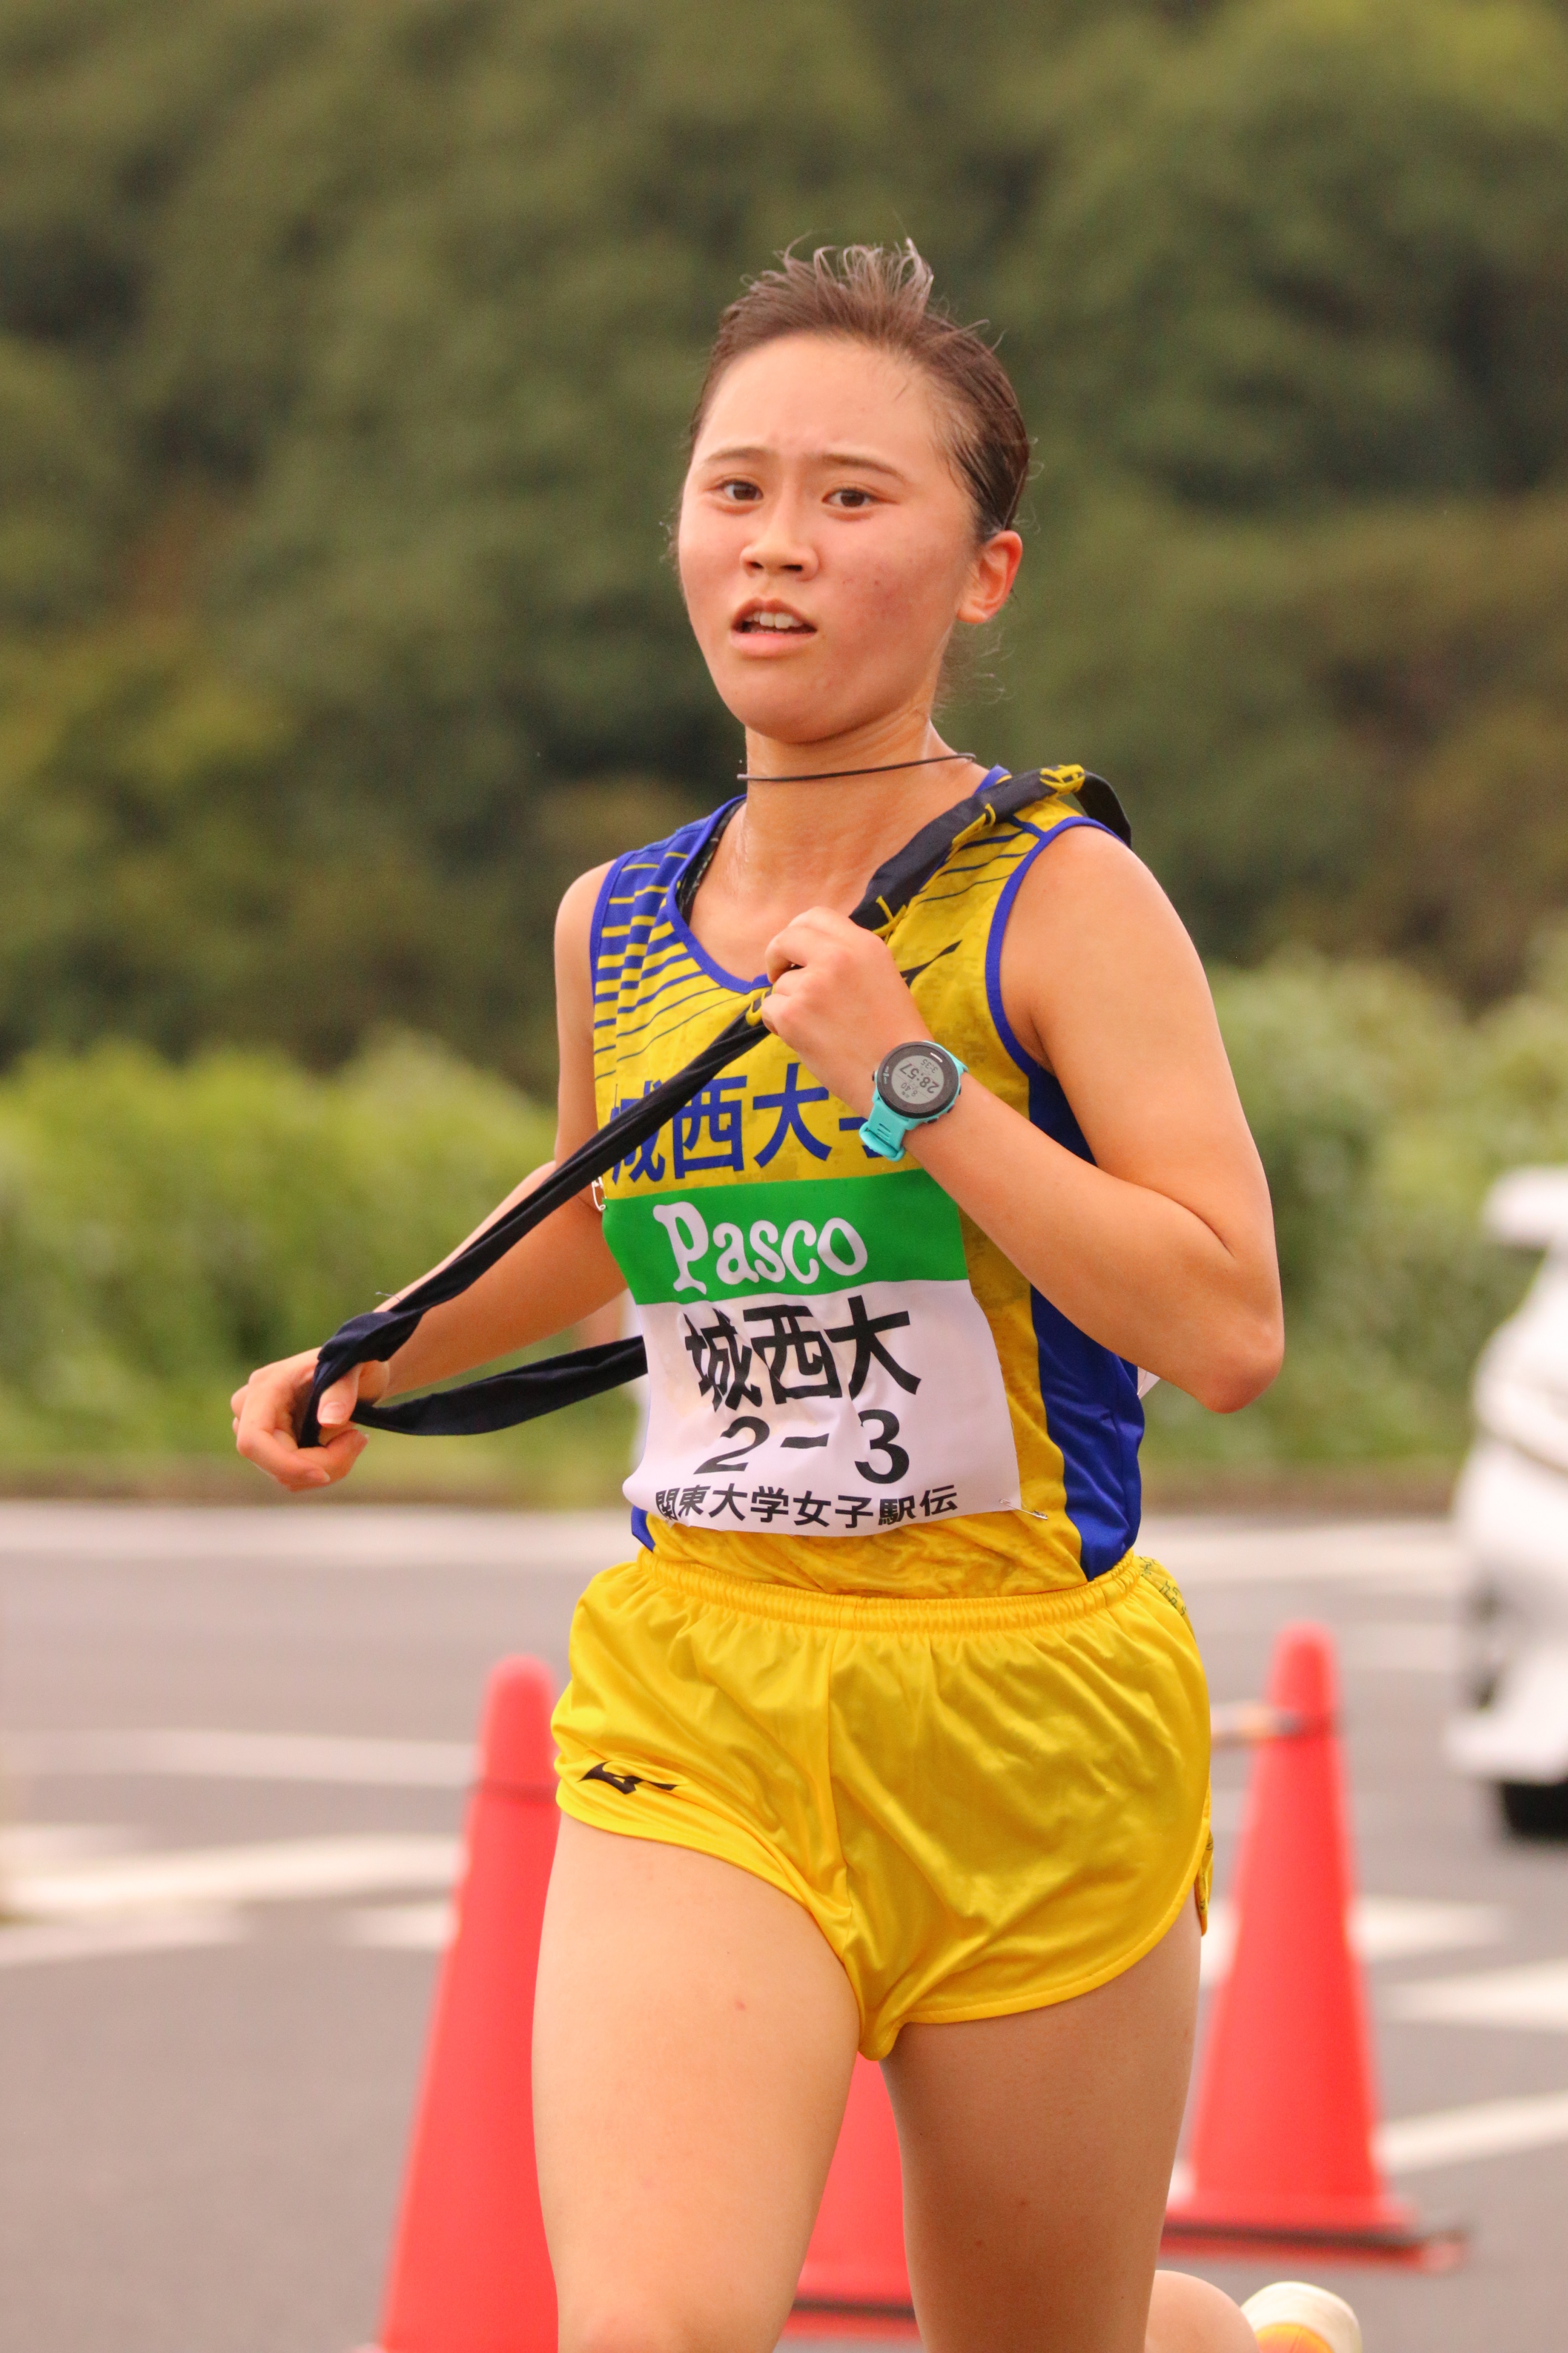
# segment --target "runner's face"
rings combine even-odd
[[[787,743],[819,743],[931,704],[943,649],[956,619],[987,618],[972,505],[942,447],[934,391],[921,369],[857,341],[813,334],[780,339],[735,361],[717,385],[683,491],[677,549],[689,619],[721,695],[734,716],[755,733]]]

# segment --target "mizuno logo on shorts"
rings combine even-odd
[[[646,1776],[616,1774],[601,1762],[587,1770],[582,1777],[584,1781],[601,1781],[611,1786],[623,1795],[633,1795],[640,1785],[664,1790],[672,1790],[679,1785],[651,1781]]]

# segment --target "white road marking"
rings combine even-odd
[[[143,1730],[58,1732],[21,1736],[5,1744],[6,1761],[26,1775],[136,1775],[408,1788],[464,1788],[474,1778],[475,1754],[468,1743],[316,1735],[166,1728]]]
[[[1568,2092],[1491,2101],[1388,2123],[1374,2137],[1379,2160],[1393,2173],[1407,2173],[1481,2158],[1504,2155],[1568,2142]]]
[[[118,1562],[190,1563],[248,1572],[256,1566],[375,1570],[458,1564],[523,1574],[586,1576],[630,1555],[634,1547],[626,1510],[563,1513],[473,1511],[452,1507],[324,1503],[312,1497],[274,1506],[195,1506],[0,1501],[0,1559],[97,1559]],[[1462,1558],[1449,1522],[1442,1517],[1324,1522],[1215,1514],[1154,1514],[1140,1530],[1139,1547],[1162,1558],[1180,1581],[1196,1587],[1258,1583],[1367,1582],[1399,1591],[1452,1592],[1460,1579]]]
[[[1450,1621],[1426,1622],[1374,1621],[1345,1626],[1340,1641],[1344,1664],[1352,1671],[1415,1673],[1458,1677],[1463,1664],[1460,1629]]]
[[[403,1905],[384,1905],[351,1912],[342,1925],[345,1941],[360,1947],[426,1953],[444,1950],[455,1934],[456,1914],[449,1901]]]
[[[0,1501],[0,1559],[59,1559],[189,1564],[249,1572],[258,1564],[282,1568],[378,1570],[446,1565],[585,1577],[598,1568],[630,1557],[635,1549],[627,1510],[571,1513],[507,1512],[390,1504],[341,1504],[300,1498],[290,1504],[216,1507]]]
[[[1443,1519],[1399,1519],[1290,1524],[1215,1515],[1154,1516],[1144,1522],[1138,1539],[1139,1549],[1160,1558],[1182,1585],[1192,1588],[1242,1584],[1345,1582],[1386,1585],[1397,1590],[1446,1593],[1457,1590],[1462,1576],[1462,1556],[1449,1523]]]
[[[1357,1899],[1351,1915],[1352,1946],[1363,1962],[1374,1962],[1451,1950],[1468,1949],[1500,1941],[1509,1931],[1510,1916],[1502,1907],[1479,1904],[1368,1895]],[[1235,1947],[1236,1914],[1227,1898],[1211,1904],[1208,1931],[1203,1941],[1200,1982],[1205,1986],[1216,1985],[1228,1974]]]
[[[1568,2092],[1487,2102],[1385,2123],[1374,2134],[1373,2146],[1379,2164],[1389,2172],[1401,2175],[1489,2157],[1496,2157],[1568,2142]],[[1192,2166],[1183,2158],[1173,2168],[1169,2196],[1173,2202],[1189,2195],[1194,2183]]]
[[[67,1867],[11,1873],[6,1896],[13,1911],[36,1919],[61,1921],[205,1905],[327,1899],[395,1891],[451,1887],[460,1866],[460,1842],[440,1836],[362,1835],[121,1855]]]
[[[1392,1989],[1389,1998],[1390,2013],[1400,2019],[1563,2032],[1568,2032],[1568,1960],[1555,1959],[1468,1976],[1422,1981]]]
[[[93,1921],[0,1925],[0,1968],[72,1960],[114,1957],[223,1946],[242,1941],[247,1932],[242,1914],[226,1907],[195,1910],[174,1910]]]
[[[1352,1912],[1352,1942],[1363,1961],[1377,1962],[1443,1951],[1472,1948],[1502,1940],[1510,1930],[1510,1914],[1501,1906],[1467,1902],[1367,1895],[1357,1900]]]

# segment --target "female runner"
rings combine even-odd
[[[572,1324],[630,1284],[648,1348],[652,1408],[645,1458],[627,1483],[640,1549],[583,1597],[557,1724],[562,1822],[538,1979],[534,2090],[541,2187],[567,2353],[768,2353],[785,2322],[858,2050],[884,2063],[901,2137],[910,2278],[928,2353],[1253,2353],[1250,2321],[1213,2286],[1154,2268],[1190,2062],[1207,1869],[1207,1693],[1178,1589],[1137,1554],[1140,1368],[1231,1412],[1274,1378],[1283,1341],[1269,1205],[1194,950],[1148,871],[1069,797],[1078,771],[1048,773],[1020,814],[974,825],[883,938],[847,922],[874,872],[923,826],[1000,776],[945,746],[931,718],[951,638],[996,616],[1015,582],[1029,446],[1010,384],[987,345],[929,308],[930,272],[911,248],[786,258],[725,312],[698,405],[676,543],[686,607],[720,696],[746,732],[743,797],[574,884],[559,918],[560,1156],[686,1060],[756,993],[770,1034],[605,1182],[546,1222],[398,1352],[326,1392],[320,1451],[294,1443],[313,1355],[264,1368],[234,1400],[240,1451],[296,1492],[342,1480],[366,1441],[347,1419],[356,1399],[425,1385]],[[1323,2343],[1352,2346],[1349,2309],[1309,2291]]]

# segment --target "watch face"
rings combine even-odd
[[[950,1057],[940,1050],[921,1042],[893,1050],[886,1058],[877,1076],[878,1090],[891,1110],[905,1117],[920,1118],[946,1108],[957,1092],[958,1076]]]

